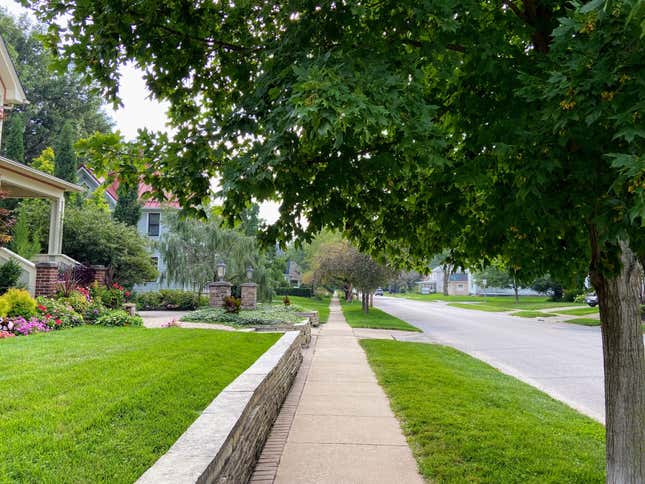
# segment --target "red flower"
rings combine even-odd
[[[37,306],[38,310],[39,310],[43,312],[47,310],[47,308],[46,307],[42,305],[39,305]]]
[[[59,319],[56,319],[55,321],[56,325],[61,325],[62,323],[63,322]]]
[[[129,291],[125,291],[125,297],[130,297],[131,293]]]

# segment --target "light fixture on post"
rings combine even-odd
[[[217,265],[217,276],[219,281],[223,281],[226,271],[226,264],[222,261],[220,261]]]
[[[253,279],[253,275],[254,271],[253,267],[249,265],[246,270],[246,276],[248,281],[251,282]]]

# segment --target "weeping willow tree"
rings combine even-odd
[[[208,220],[199,220],[181,217],[176,211],[169,211],[164,214],[165,230],[158,243],[159,252],[167,267],[160,277],[162,281],[179,284],[188,287],[201,294],[209,283],[216,280],[216,266],[221,260],[227,264],[226,280],[234,284],[245,282],[246,276],[246,269],[250,264],[254,269],[254,282],[258,284],[258,296],[262,299],[270,298],[271,290],[266,269],[266,259],[257,246],[255,237],[245,235],[240,230],[223,228],[218,217],[211,215]]]

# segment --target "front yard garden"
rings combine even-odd
[[[349,325],[354,328],[387,329],[420,332],[421,330],[387,313],[376,308],[370,308],[366,315],[363,311],[360,302],[348,303],[341,300],[341,305],[343,313]]]
[[[279,338],[279,334],[257,334],[183,329],[103,328],[86,326],[48,334],[38,334],[25,338],[13,338],[0,341],[0,365],[5,369],[0,380],[0,394],[3,402],[0,435],[3,456],[0,462],[0,482],[133,482],[166,451],[219,392],[249,366]]]
[[[549,483],[601,483],[605,481],[604,427],[534,388],[502,373],[489,366],[454,349],[436,345],[375,340],[362,340],[361,344],[366,351],[371,365],[390,399],[392,407],[402,423],[403,429],[417,460],[422,475],[431,482],[478,482],[485,483],[518,482]]]
[[[297,313],[305,310],[297,305],[291,305],[287,306],[283,304],[277,305],[259,303],[256,309],[252,310],[242,309],[237,312],[230,312],[223,308],[209,308],[199,309],[183,316],[181,320],[187,322],[193,322],[214,323],[230,325],[236,327],[263,326],[287,324],[293,324],[302,322],[305,318]]]

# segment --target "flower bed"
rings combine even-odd
[[[223,308],[210,308],[194,311],[182,317],[181,321],[192,322],[221,323],[225,324],[245,326],[264,325],[293,324],[303,321],[303,317],[296,313],[304,309],[293,305],[289,306],[273,306],[269,304],[258,304],[257,309],[251,310],[241,310],[237,313],[226,312]]]
[[[137,316],[131,316],[119,308],[130,296],[130,292],[115,283],[109,288],[94,285],[88,288],[61,284],[55,297],[39,297],[34,300],[25,290],[12,289],[0,297],[0,340],[16,336],[23,336],[89,324],[104,326],[142,326],[142,319]]]

